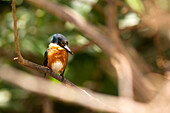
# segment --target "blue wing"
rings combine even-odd
[[[44,56],[44,60],[43,65],[46,66],[47,66],[48,62],[48,54],[49,48],[48,48],[45,53]]]

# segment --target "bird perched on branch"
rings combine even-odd
[[[70,50],[68,46],[68,42],[65,37],[61,34],[54,34],[51,40],[51,44],[50,42],[49,47],[47,50],[44,55],[44,66],[46,66],[56,73],[61,75],[62,76],[62,80],[64,80],[64,73],[66,66],[68,57],[68,53],[73,54],[71,50]]]

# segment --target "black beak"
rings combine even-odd
[[[73,54],[69,47],[66,45],[64,47],[68,53],[69,52],[71,54]]]

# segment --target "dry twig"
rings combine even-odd
[[[113,110],[112,107],[107,105],[96,98],[95,98],[88,93],[86,91],[79,88],[75,85],[66,79],[62,80],[62,77],[54,72],[51,72],[51,70],[49,68],[36,64],[24,59],[21,54],[19,49],[18,38],[17,25],[16,10],[15,6],[16,0],[13,0],[12,6],[14,22],[14,28],[15,38],[16,52],[18,57],[14,58],[14,60],[21,64],[21,65],[32,68],[33,69],[38,70],[47,74],[48,74],[58,80],[62,82],[64,85],[69,86],[73,86],[72,88],[76,91],[77,91],[78,94],[76,94],[81,96],[78,98],[85,98],[83,97],[87,98],[81,103],[86,103],[86,101],[94,101],[96,103],[93,105],[98,106],[96,105],[97,103],[99,108],[100,106],[100,109],[98,108],[100,110],[112,111]],[[44,88],[40,88],[39,90],[35,87],[37,89],[34,89],[35,92],[42,93],[48,95],[49,92],[47,91],[44,92]],[[22,84],[23,87],[27,89],[31,89],[32,87],[27,86],[29,85],[24,85]],[[53,92],[53,96],[58,95],[55,93],[58,93],[59,96],[63,96],[63,94],[59,94],[58,92],[54,93]],[[21,81],[15,81],[12,83],[19,84],[20,84]],[[29,81],[25,80],[27,81],[23,83],[29,83],[30,86],[31,82],[31,81],[27,80]],[[16,77],[17,79],[24,81],[22,78],[22,77],[19,79],[19,77]],[[31,79],[36,83],[33,84],[38,84],[35,81],[36,77],[35,79]],[[41,83],[39,84],[43,84],[43,87],[46,86],[45,83]],[[88,106],[90,109],[89,103],[87,102],[88,105],[85,106]],[[53,89],[55,91],[59,91],[54,88]],[[67,94],[71,95],[70,94],[69,91]],[[3,77],[4,76],[0,77],[3,78]],[[38,80],[40,83],[41,79],[40,81]],[[50,88],[51,87],[47,88],[50,89]],[[81,101],[81,99],[78,100]],[[60,91],[61,93],[61,88]],[[66,93],[65,91],[64,93]],[[27,87],[24,87],[25,86]]]
[[[16,0],[13,0],[12,5],[13,16],[14,22],[14,27],[15,41],[16,53],[18,57],[14,58],[14,60],[21,64],[21,65],[35,69],[47,74],[53,77],[66,85],[73,86],[78,88],[78,87],[66,79],[64,78],[63,82],[62,79],[63,78],[59,75],[53,72],[51,73],[50,69],[46,67],[42,66],[39,65],[24,59],[21,54],[19,48],[18,38],[17,25],[16,9]]]

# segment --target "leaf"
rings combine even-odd
[[[144,7],[141,1],[142,0],[126,0],[127,4],[134,10],[140,13],[142,13],[144,11]]]

